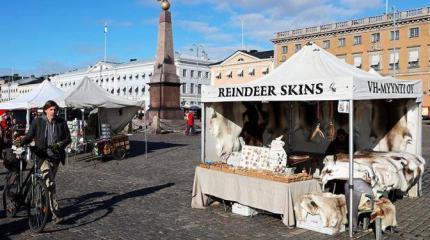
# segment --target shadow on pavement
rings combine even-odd
[[[15,235],[22,233],[28,229],[29,229],[28,222],[27,218],[14,218],[16,219],[11,219],[8,223],[0,225],[0,239],[12,239],[8,237],[10,236]],[[3,211],[2,212],[0,218],[1,218],[5,217]]]
[[[132,198],[143,197],[174,185],[174,183],[167,183],[165,184],[141,189],[118,195],[113,193],[101,192],[96,192],[80,196],[80,197],[64,199],[61,201],[69,201],[68,206],[62,209],[61,208],[61,213],[64,217],[64,221],[61,225],[74,225],[61,228],[59,225],[56,230],[47,230],[46,233],[61,231],[86,225],[97,221],[107,216],[115,210],[115,206],[120,202]],[[82,220],[97,212],[97,217],[86,220]],[[106,200],[98,201],[95,199],[105,197],[108,196],[113,196]],[[98,212],[104,212],[101,216]]]
[[[127,157],[134,157],[145,154],[145,142],[144,140],[140,141],[134,140],[130,140],[130,152]],[[149,142],[148,140],[147,144],[148,152],[149,153],[162,149],[164,149],[176,147],[186,146],[186,144],[176,144],[164,142]]]

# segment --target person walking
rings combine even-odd
[[[59,107],[57,103],[49,99],[45,104],[43,108],[43,115],[33,120],[28,132],[24,137],[19,140],[18,145],[28,144],[34,140],[36,149],[36,155],[41,164],[40,169],[45,180],[49,193],[49,200],[54,222],[57,224],[63,221],[59,213],[59,207],[56,196],[56,190],[55,179],[60,161],[64,166],[65,156],[65,149],[71,142],[70,132],[65,120],[57,116]]]
[[[195,134],[194,123],[194,113],[191,111],[187,110],[186,113],[186,128],[185,135],[193,135]]]

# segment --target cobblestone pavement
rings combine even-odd
[[[329,236],[300,229],[288,228],[282,224],[279,216],[260,214],[252,218],[238,216],[224,211],[222,207],[211,207],[205,210],[190,209],[191,192],[195,166],[199,163],[200,149],[200,136],[186,137],[178,134],[160,135],[149,135],[148,142],[149,153],[145,159],[143,135],[138,134],[131,137],[134,151],[129,158],[121,161],[72,161],[70,165],[61,167],[57,177],[58,181],[59,202],[65,219],[64,225],[48,224],[43,234],[31,234],[23,211],[17,219],[0,218],[0,239],[203,239],[277,239],[286,237],[296,239],[348,239],[346,233],[334,236]],[[430,181],[429,166],[424,179],[424,196],[420,198],[405,198],[396,202],[398,216],[399,232],[394,234],[384,234],[384,239],[430,239],[430,190]],[[424,152],[425,159],[430,160],[430,126],[423,126]],[[5,169],[0,166],[0,191],[3,188]],[[361,239],[373,239],[373,233],[357,235]]]

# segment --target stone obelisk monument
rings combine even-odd
[[[147,116],[153,130],[159,131],[165,129],[181,129],[184,123],[183,116],[183,112],[180,108],[180,81],[176,71],[174,56],[172,25],[171,14],[169,10],[171,4],[166,0],[159,0],[161,4],[162,9],[159,20],[159,27],[156,60],[154,66],[154,71],[149,83],[150,87],[150,104]]]

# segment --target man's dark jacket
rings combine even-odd
[[[47,142],[47,120],[45,116],[35,118],[33,121],[28,132],[21,142],[24,144],[29,144],[34,138],[36,150],[36,155],[41,158],[46,158]],[[53,120],[55,129],[54,142],[59,145],[58,153],[60,161],[64,164],[65,156],[65,149],[71,142],[70,132],[66,122],[64,119],[57,117]]]

